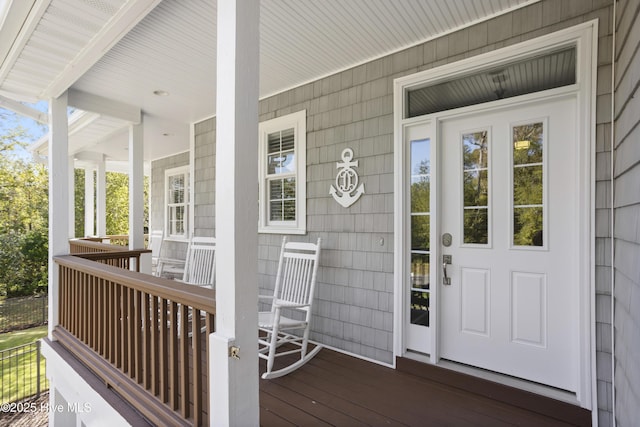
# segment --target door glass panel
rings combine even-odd
[[[512,137],[513,149],[513,241],[514,246],[543,246],[544,204],[543,200],[544,188],[544,159],[543,155],[544,143],[544,127],[542,121],[513,127]]]
[[[462,134],[463,166],[463,197],[464,201],[463,208],[463,242],[467,244],[489,244],[489,231],[488,227],[489,215],[489,148],[488,131],[484,131]]]
[[[429,326],[429,301],[430,265],[429,261],[430,253],[430,160],[430,138],[410,141],[410,163],[411,167],[410,176],[411,234],[411,246],[410,309],[410,320],[413,325]]]

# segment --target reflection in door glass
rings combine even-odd
[[[430,165],[430,139],[412,140],[410,146],[410,161],[411,169],[410,174],[411,242],[410,313],[411,323],[416,325],[429,326],[429,291],[430,221],[430,180],[431,176]]]
[[[543,158],[543,122],[513,126],[513,246],[543,246],[543,217],[544,213],[543,198],[544,189]]]
[[[463,215],[463,242],[470,244],[489,244],[489,236],[488,224],[489,218],[489,171],[488,132],[485,130],[462,135],[463,163],[463,194],[464,198]]]

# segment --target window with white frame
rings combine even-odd
[[[289,115],[259,123],[259,191],[260,205],[259,231],[265,233],[306,234],[306,109]]]
[[[165,202],[166,208],[165,223],[166,235],[170,238],[188,238],[188,220],[189,186],[189,166],[176,168],[165,170]]]

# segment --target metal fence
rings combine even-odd
[[[0,301],[0,333],[16,330],[29,328],[47,323],[48,311],[48,298],[46,293],[42,295],[25,297],[11,298]]]
[[[42,391],[47,390],[49,386],[46,377],[46,363],[41,354],[40,345],[40,341],[31,343],[1,351],[0,352],[0,403],[11,403],[34,395],[38,396]]]

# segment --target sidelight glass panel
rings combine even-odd
[[[410,252],[411,260],[411,271],[409,281],[410,303],[410,320],[413,325],[429,326],[429,301],[430,265],[429,261],[430,253],[430,182],[431,178],[430,161],[430,138],[410,141],[410,170],[411,242]]]
[[[463,173],[463,240],[464,244],[489,244],[489,239],[489,176],[489,133],[487,129],[462,135]]]
[[[411,220],[411,251],[429,251],[430,247],[429,243],[430,237],[430,215],[412,215]]]
[[[544,173],[544,122],[536,122],[512,127],[512,137],[513,181],[512,185],[513,199],[513,246],[543,246],[544,222],[544,190],[545,186]]]

